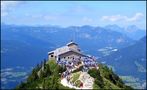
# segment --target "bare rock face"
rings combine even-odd
[[[93,89],[94,79],[94,78],[90,76],[87,72],[82,72],[80,75],[79,79],[83,84],[83,88],[88,89]]]
[[[86,72],[79,71],[79,72],[74,73],[70,75],[69,74],[70,80],[69,81],[65,78],[61,80],[61,84],[64,86],[71,87],[69,88],[82,89],[93,89],[94,79],[93,77],[92,77]]]

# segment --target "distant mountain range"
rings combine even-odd
[[[68,42],[72,40],[79,44],[80,47],[83,51],[83,53],[92,55],[97,56],[100,58],[105,56],[107,58],[108,55],[108,58],[110,54],[114,52],[120,52],[120,51],[125,53],[129,51],[125,50],[127,51],[120,50],[120,49],[128,47],[129,49],[135,43],[136,45],[136,40],[137,40],[142,37],[145,36],[145,30],[141,30],[137,28],[132,27],[131,31],[134,31],[132,33],[128,33],[124,30],[118,26],[114,25],[113,26],[99,27],[94,27],[86,25],[81,27],[73,26],[65,28],[57,26],[24,26],[10,25],[2,24],[1,27],[1,68],[4,68],[18,66],[31,67],[35,65],[40,62],[43,58],[47,58],[47,52],[54,49],[66,44]],[[136,65],[140,66],[141,61],[138,61],[139,59],[144,61],[144,59],[140,59],[143,57],[141,56],[137,58],[133,58],[136,60],[137,59]],[[133,50],[136,50],[140,48],[140,46],[136,47],[134,46]],[[121,73],[125,73],[125,70],[124,72],[120,66],[118,69],[120,68]],[[134,68],[134,66],[130,66],[130,71],[133,67],[133,70],[137,70]],[[127,58],[128,57],[136,54],[128,54]],[[137,52],[141,55],[145,53],[144,52],[140,53],[141,52]],[[132,63],[128,63],[127,66],[132,65]],[[133,60],[128,59],[133,63],[134,64]],[[114,58],[110,58],[115,61],[115,56]],[[122,58],[121,60],[117,60],[122,63]],[[104,59],[108,64],[108,60]],[[114,64],[117,63],[116,60]],[[124,53],[119,53],[122,54]]]
[[[12,60],[7,58],[11,57],[7,55],[11,55],[14,54],[14,55],[12,58],[15,60],[19,60],[24,58],[22,58],[25,54],[26,57],[25,58],[29,57],[34,57],[35,55],[40,55],[40,58],[38,58],[39,56],[37,58],[38,62],[37,60],[38,63],[41,57],[45,57],[48,51],[61,46],[70,41],[73,40],[78,43],[82,50],[85,50],[82,52],[87,53],[92,54],[92,55],[101,57],[103,55],[101,51],[98,50],[103,48],[108,47],[117,49],[125,47],[135,42],[134,41],[134,40],[125,34],[121,32],[119,32],[123,30],[118,28],[120,26],[113,25],[113,27],[114,28],[110,28],[110,26],[112,27],[112,25],[106,27],[94,27],[86,25],[81,27],[73,26],[65,28],[64,28],[57,26],[32,26],[24,26],[10,25],[2,24],[1,31],[1,45],[2,43],[1,51],[3,55],[2,54],[3,57],[2,58],[7,54],[4,61],[5,62],[7,62],[7,60],[11,62]],[[8,54],[11,49],[14,49],[12,53],[13,54]],[[16,56],[18,52],[22,52],[17,56],[19,57],[15,57],[15,54]],[[16,51],[13,47],[17,47],[17,53]],[[36,58],[32,59],[30,60],[36,61]],[[6,53],[4,53],[3,51],[4,49]],[[136,30],[139,31],[144,31],[142,30]],[[28,52],[28,51],[31,53],[30,55]],[[2,64],[5,66],[7,65]],[[23,51],[23,54],[20,54],[22,53]],[[144,35],[143,33],[142,36]],[[20,60],[23,61],[25,60]],[[22,47],[23,45],[23,49]]]
[[[74,26],[65,28],[57,27],[53,26],[45,27],[39,27],[23,26],[7,25],[3,24],[5,25],[2,25],[1,35],[1,39],[4,40],[15,40],[21,42],[23,42],[27,44],[30,44],[39,43],[34,46],[41,44],[40,45],[44,44],[45,45],[49,44],[47,47],[46,48],[52,47],[53,45],[54,49],[55,47],[59,47],[72,40],[76,41],[82,49],[83,49],[85,53],[89,53],[87,49],[87,47],[91,47],[89,49],[91,50],[90,54],[94,54],[97,55],[97,51],[99,48],[110,47],[114,47],[121,48],[126,46],[132,43],[133,41],[132,39],[125,35],[119,32],[115,31],[114,31],[100,27],[85,26],[79,27]],[[51,44],[53,44],[51,47],[50,43]]]
[[[105,26],[105,28],[111,30],[119,32],[125,34],[129,37],[135,40],[139,40],[140,39],[144,36],[146,35],[146,30],[144,30],[139,28],[135,25],[131,25],[127,27],[120,27],[116,25],[109,25]]]

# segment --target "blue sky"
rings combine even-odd
[[[116,24],[120,26],[136,25],[141,28],[145,28],[146,26],[146,6],[145,1],[2,1],[1,6],[2,4],[1,15],[1,21],[7,24],[27,25],[57,25],[65,27],[70,26],[93,25],[91,26],[104,26],[110,24]]]

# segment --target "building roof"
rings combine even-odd
[[[79,45],[72,41],[66,44],[67,46],[72,45]]]
[[[58,48],[52,51],[48,52],[48,54],[50,54],[55,53],[53,54],[58,55],[65,52],[69,51],[69,47],[68,46],[64,46],[59,48]]]
[[[65,52],[59,55],[59,56],[62,55],[66,54],[67,53],[72,52],[78,54],[82,56],[86,56],[85,55],[79,52],[78,52],[71,50],[66,52]]]
[[[48,52],[48,54],[53,54],[53,52],[55,56],[63,54],[68,52],[72,52],[71,51],[76,53],[79,54],[84,55],[82,53],[74,49],[67,47],[69,46],[63,46],[65,47],[57,48],[56,50]]]
[[[83,55],[79,50],[73,49],[68,46],[73,44],[76,45],[77,45],[77,44],[71,41],[72,42],[70,42],[65,46],[58,48],[52,51],[48,52],[48,54],[54,54],[56,56],[69,52],[71,52],[71,51],[81,55]]]

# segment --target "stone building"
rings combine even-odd
[[[71,41],[72,42],[67,43],[66,46],[61,47],[54,50],[50,52],[48,52],[48,58],[51,59],[60,60],[58,61],[63,60],[69,60],[70,61],[76,58],[80,58],[84,56],[86,56],[82,54],[77,44]]]

